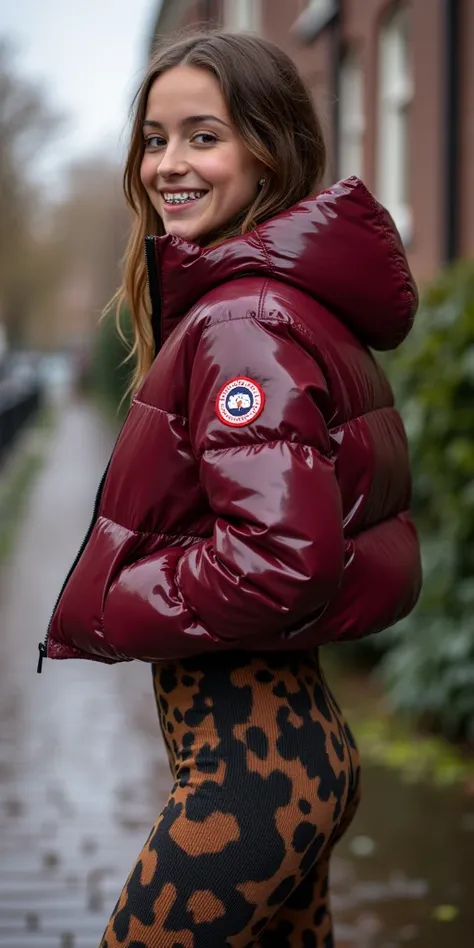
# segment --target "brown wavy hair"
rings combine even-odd
[[[144,249],[144,238],[148,235],[162,235],[164,231],[161,219],[149,200],[139,175],[144,151],[142,124],[145,118],[149,91],[155,80],[167,70],[183,65],[205,69],[216,77],[235,127],[247,148],[265,167],[265,183],[251,204],[227,224],[224,230],[206,237],[207,246],[250,231],[258,224],[272,217],[315,192],[324,174],[326,154],[322,130],[310,96],[292,60],[274,44],[256,35],[214,31],[192,33],[168,39],[157,46],[144,79],[132,105],[133,118],[129,150],[124,173],[124,193],[133,213],[132,229],[123,261],[123,282],[106,311],[117,303],[117,322],[121,336],[120,314],[124,304],[130,308],[134,333],[134,343],[128,358],[134,358],[134,370],[130,391],[136,390],[154,359],[154,345],[150,317]]]

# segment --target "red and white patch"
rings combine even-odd
[[[254,421],[263,411],[265,400],[265,395],[263,389],[255,380],[245,377],[236,377],[225,384],[219,392],[216,401],[216,412],[220,421],[227,425],[234,427],[239,427],[247,425]]]

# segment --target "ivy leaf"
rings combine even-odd
[[[455,920],[459,913],[459,909],[455,906],[447,904],[443,905],[440,905],[435,908],[433,912],[433,917],[436,921],[443,922],[451,922]]]

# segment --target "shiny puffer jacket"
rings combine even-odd
[[[421,582],[419,544],[409,512],[410,476],[406,437],[387,379],[368,348],[393,349],[408,335],[418,299],[399,238],[390,217],[357,178],[351,178],[295,206],[247,234],[206,250],[175,237],[147,238],[147,259],[157,355],[126,419],[101,486],[91,527],[56,605],[43,653],[53,658],[92,658],[104,661],[172,659],[220,649],[308,649],[329,641],[353,639],[384,629],[408,614],[417,600]]]

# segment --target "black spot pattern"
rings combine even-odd
[[[344,745],[333,732],[331,735],[331,741],[336,754],[339,760],[343,761],[344,757]]]
[[[311,874],[308,874],[301,882],[285,903],[287,908],[294,909],[301,911],[310,909],[313,905],[314,895],[314,881]]]
[[[292,845],[294,850],[299,853],[303,853],[312,841],[318,828],[309,822],[303,821],[296,828],[293,835]]]
[[[247,747],[257,755],[260,759],[264,760],[268,755],[269,749],[269,745],[267,736],[262,728],[256,727],[248,728],[246,732],[246,739]]]
[[[288,921],[283,920],[278,922],[277,926],[271,932],[265,932],[261,938],[259,944],[263,948],[292,948],[290,937],[293,932],[293,925]]]
[[[153,667],[155,692],[174,779],[172,794],[148,839],[124,889],[106,931],[100,948],[177,948],[192,941],[194,948],[220,948],[228,943],[255,948],[329,948],[333,943],[327,891],[328,861],[333,842],[351,820],[357,797],[354,775],[358,774],[357,753],[349,739],[340,741],[344,720],[335,712],[314,654],[253,656],[238,651],[216,656],[203,656]]]
[[[331,722],[332,716],[328,703],[325,691],[320,683],[319,683],[314,686],[313,693],[313,697],[315,704],[319,711],[326,721]]]
[[[164,666],[160,669],[159,676],[159,685],[161,689],[165,694],[169,694],[176,689],[178,682],[176,675],[176,670],[174,665],[170,665],[168,666]]]
[[[327,912],[327,908],[325,904],[321,904],[318,908],[314,914],[314,925],[319,926],[323,920],[325,915]]]
[[[268,899],[267,904],[269,906],[279,905],[284,902],[285,902],[295,887],[296,880],[296,876],[290,876],[282,881],[276,889],[271,894]]]
[[[252,927],[251,931],[252,935],[258,935],[264,928],[268,921],[268,917],[265,916],[261,919],[253,926]]]
[[[219,758],[216,752],[212,751],[209,744],[205,744],[196,755],[196,766],[200,773],[216,773],[219,765]]]
[[[319,833],[311,843],[301,861],[300,866],[300,870],[303,876],[309,871],[318,858],[325,845],[325,837],[323,833]]]

